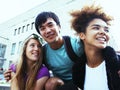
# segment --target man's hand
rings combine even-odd
[[[51,78],[47,80],[47,82],[45,86],[45,90],[56,90],[57,87],[65,84],[64,83],[61,79],[60,79],[56,77],[51,77]]]
[[[10,80],[11,80],[11,74],[12,70],[8,69],[8,70],[4,72],[4,77],[7,82]]]

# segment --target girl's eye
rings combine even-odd
[[[32,47],[32,48],[36,46],[39,48],[43,47],[40,45],[31,44],[30,47]]]
[[[36,47],[40,48],[43,46],[39,45]]]
[[[29,45],[32,47],[34,47],[34,44]]]

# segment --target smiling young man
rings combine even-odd
[[[35,26],[37,31],[43,38],[47,43],[48,44],[45,44],[44,48],[45,52],[45,56],[44,54],[46,64],[49,69],[52,70],[54,77],[51,77],[46,84],[46,90],[55,90],[56,88],[56,86],[62,85],[68,83],[72,81],[72,67],[74,63],[69,57],[65,48],[65,45],[64,40],[60,33],[61,26],[60,23],[59,19],[55,13],[51,12],[43,12],[39,14],[38,15],[36,18],[35,22]],[[70,37],[70,41],[73,49],[75,53],[79,56],[83,53],[82,43],[81,43],[79,38],[74,38]]]
[[[69,85],[73,85],[67,83],[72,83],[72,67],[74,63],[70,56],[67,51],[65,47],[66,47],[66,43],[64,39],[63,38],[60,33],[61,27],[60,22],[58,17],[55,13],[51,12],[40,12],[42,13],[38,14],[35,20],[35,26],[37,31],[43,38],[47,43],[44,46],[44,52],[45,50],[44,57],[44,61],[47,66],[53,73],[53,77],[50,78],[47,82],[45,86],[45,90],[56,90],[57,88],[58,87],[65,84],[66,86],[66,83],[69,88],[68,84]],[[76,38],[70,37],[71,48],[72,48],[76,56],[81,56],[83,52],[82,44],[79,38]],[[4,73],[4,76],[7,81],[11,79],[10,74],[11,76],[11,70],[9,70]],[[74,88],[73,90],[75,90]]]

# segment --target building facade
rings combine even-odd
[[[10,63],[16,61],[18,57],[21,45],[23,40],[28,36],[33,33],[34,33],[38,34],[35,29],[34,24],[35,18],[37,15],[39,13],[43,11],[50,11],[54,12],[59,16],[61,24],[61,34],[64,35],[73,35],[74,37],[74,31],[71,30],[70,25],[70,20],[71,18],[69,14],[70,11],[78,9],[81,9],[84,5],[93,3],[95,1],[93,0],[46,0],[45,2],[39,5],[34,8],[31,9],[24,13],[9,20],[1,24],[0,25],[0,32],[1,30],[0,37],[0,66],[2,63],[2,67],[5,69],[7,69],[9,67]],[[115,48],[117,48],[118,47],[115,42],[114,37],[109,44]]]

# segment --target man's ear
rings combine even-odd
[[[79,36],[81,40],[84,40],[85,39],[85,35],[82,31],[80,34],[79,32]]]
[[[60,32],[61,26],[58,25],[58,28],[60,34]]]

